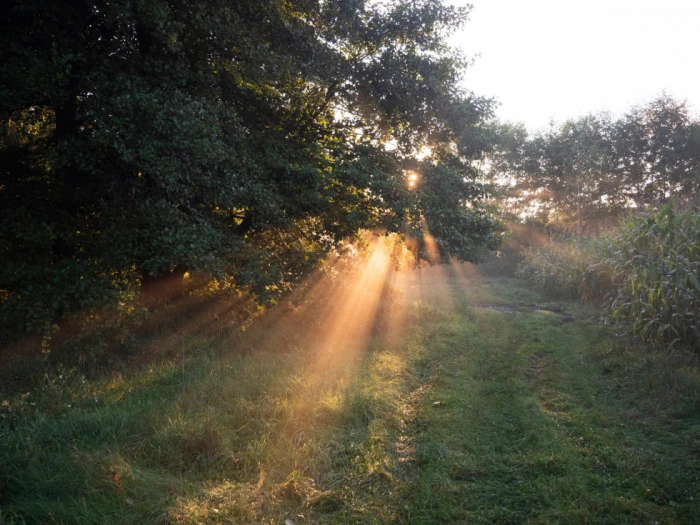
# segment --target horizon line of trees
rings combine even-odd
[[[617,223],[627,213],[651,206],[658,208],[673,198],[681,206],[699,203],[700,186],[700,118],[693,113],[686,102],[661,94],[645,104],[634,107],[619,117],[603,112],[585,115],[530,134],[522,124],[503,123],[497,126],[495,148],[489,158],[491,179],[500,181],[503,186],[502,204],[511,214],[534,216],[542,223],[580,234]]]

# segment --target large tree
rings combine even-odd
[[[364,228],[383,228],[421,239],[428,227],[442,255],[473,259],[498,244],[496,224],[483,209],[473,161],[487,148],[483,122],[491,115],[492,102],[458,88],[466,62],[446,45],[446,36],[466,21],[468,11],[433,0],[400,0],[384,3],[359,0],[72,0],[9,0],[0,19],[0,241],[0,299],[5,320],[22,318],[30,328],[40,328],[64,313],[108,304],[130,287],[161,276],[193,269],[229,279],[261,296],[279,293],[300,279],[329,252]],[[406,184],[408,171],[418,174],[417,184]]]

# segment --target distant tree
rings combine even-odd
[[[571,231],[581,232],[613,220],[628,208],[662,204],[675,195],[677,202],[692,201],[700,186],[700,122],[689,111],[686,104],[663,95],[642,106],[636,107],[616,120],[604,113],[593,114],[570,120],[530,136],[521,125],[501,125],[497,130],[494,151],[490,154],[492,177],[509,176],[512,183],[509,193],[511,205],[523,210],[537,209],[548,214],[551,220]]]
[[[509,175],[512,186],[509,194],[515,207],[524,211],[545,213],[558,222],[580,232],[599,217],[619,209],[620,204],[617,198],[617,180],[611,169],[610,118],[604,114],[597,114],[566,122],[530,137],[524,127],[510,125],[501,129],[507,139],[499,140],[493,154],[498,160],[492,164],[493,173]]]
[[[255,292],[260,298],[274,297],[304,277],[310,269],[360,229],[381,227],[421,239],[427,224],[443,257],[454,256],[469,260],[498,245],[497,224],[481,206],[482,193],[472,161],[488,147],[484,126],[493,104],[458,88],[465,61],[447,46],[447,35],[466,21],[467,10],[431,0],[372,3],[361,0],[200,0],[101,0],[89,1],[9,0],[0,19],[0,253],[0,311],[4,319],[38,330],[65,313],[114,303],[140,283],[189,270],[207,272]],[[413,188],[406,183],[407,169],[421,175]]]
[[[667,95],[663,94],[645,105],[634,108],[617,121],[613,132],[614,142],[615,171],[622,178],[626,196],[640,206],[665,203],[674,195],[681,201],[687,199],[700,188],[700,120],[693,117],[685,102],[677,101]]]

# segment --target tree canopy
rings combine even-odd
[[[466,61],[447,45],[447,36],[467,20],[468,10],[433,0],[374,2],[362,0],[100,0],[88,1],[10,0],[0,20],[0,249],[0,297],[2,316],[38,330],[65,313],[117,302],[125,290],[159,276],[192,270],[226,279],[265,298],[284,292],[359,230],[380,228],[418,239],[418,252],[424,253],[423,237],[428,228],[442,256],[473,260],[498,245],[497,222],[484,210],[474,162],[488,147],[487,121],[494,104],[459,87]]]

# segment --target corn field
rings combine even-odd
[[[685,347],[700,351],[700,283],[698,277],[700,269],[700,210],[677,212],[670,202],[654,212],[641,214],[629,218],[615,234],[592,240],[571,243],[551,242],[541,248],[530,248],[524,251],[524,259],[518,269],[518,276],[528,281],[535,287],[552,296],[603,301],[607,308],[609,317],[625,326],[646,341],[665,347]]]

